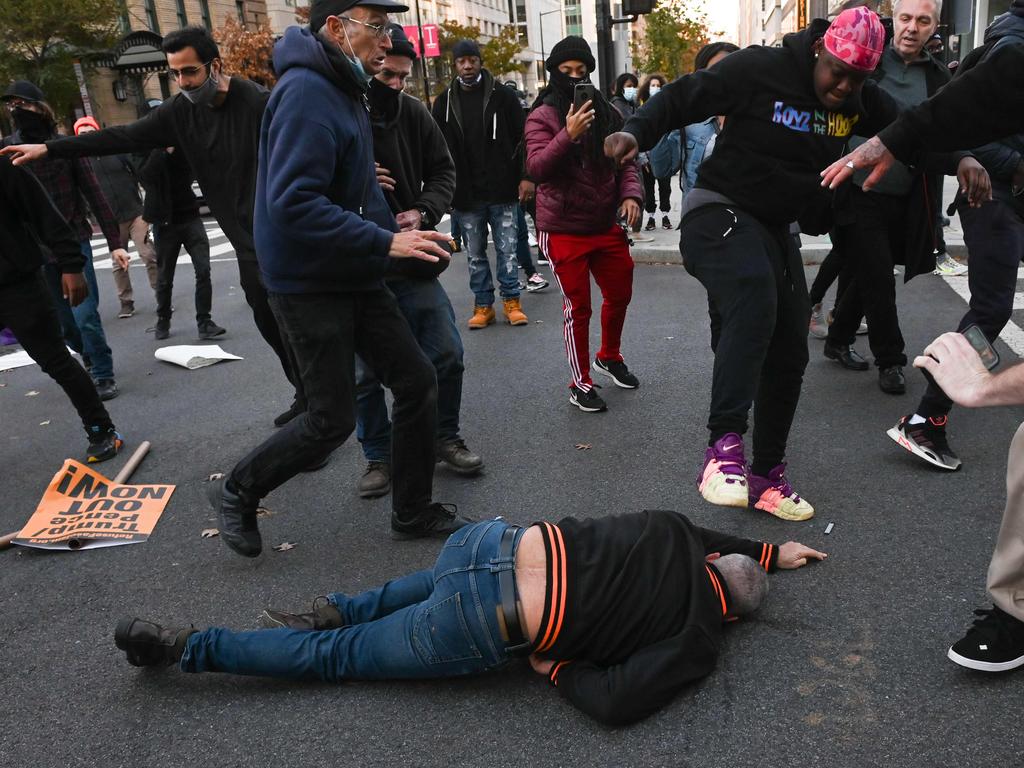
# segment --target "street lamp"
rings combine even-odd
[[[542,58],[542,65],[546,64],[546,56],[544,40],[544,26],[543,17],[555,13],[560,13],[562,8],[560,8],[549,11],[540,13],[539,16],[541,52]],[[544,85],[548,85],[548,79],[546,67],[544,67]]]

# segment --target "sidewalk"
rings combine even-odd
[[[631,253],[635,262],[657,264],[662,263],[681,264],[678,230],[665,230],[660,228],[662,214],[659,210],[655,216],[659,228],[652,231],[642,231],[638,234],[654,238],[652,242],[635,242],[631,249]],[[831,249],[831,242],[828,235],[817,236],[801,235],[803,245],[801,250],[805,266],[819,264]],[[948,251],[953,257],[963,260],[968,256],[963,239],[963,232],[957,215],[951,217],[951,224],[944,231]],[[680,193],[677,178],[673,179],[672,211],[669,215],[674,226],[679,224]],[[943,210],[952,201],[957,189],[957,181],[955,177],[946,177],[944,185]],[[642,220],[646,223],[647,213]]]

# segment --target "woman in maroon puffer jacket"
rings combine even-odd
[[[527,172],[536,185],[536,219],[540,247],[550,261],[554,276],[564,298],[565,343],[571,371],[570,402],[587,413],[607,410],[590,377],[589,324],[591,315],[590,274],[594,276],[604,298],[601,313],[602,343],[592,366],[620,387],[633,390],[640,384],[624,363],[619,347],[626,311],[631,298],[633,265],[625,229],[617,223],[620,217],[630,227],[639,220],[643,193],[635,163],[619,169],[603,155],[603,139],[622,125],[620,116],[598,91],[596,99],[573,109],[573,97],[575,85],[588,82],[596,63],[588,45],[581,37],[570,36],[556,44],[546,62],[551,82],[537,97],[526,123]]]

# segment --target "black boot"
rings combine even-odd
[[[198,631],[193,627],[164,629],[160,625],[137,618],[125,618],[118,622],[115,631],[115,645],[121,650],[126,652],[128,663],[138,667],[170,666],[180,661],[183,654],[188,637]]]
[[[261,624],[267,628],[285,628],[314,631],[334,629],[345,626],[340,613],[335,605],[329,602],[326,597],[320,596],[314,600],[312,612],[295,614],[269,609],[264,610],[260,618]]]
[[[868,370],[869,366],[868,362],[856,351],[852,345],[847,345],[835,344],[826,340],[823,352],[825,357],[836,361],[849,370],[862,371]]]
[[[210,502],[218,514],[218,523],[221,540],[231,549],[241,555],[248,557],[258,557],[263,549],[257,522],[258,499],[251,497],[243,492],[237,492],[231,489],[226,477],[209,485],[207,491]]]

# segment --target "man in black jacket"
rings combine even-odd
[[[525,325],[529,322],[521,307],[516,254],[518,231],[516,204],[524,202],[533,195],[533,184],[523,178],[521,147],[526,116],[515,93],[498,82],[482,65],[481,51],[473,40],[459,40],[453,50],[457,74],[450,86],[434,103],[432,114],[442,130],[455,163],[457,173],[453,215],[466,239],[470,274],[470,287],[474,294],[474,313],[467,323],[471,330],[481,329],[495,322],[493,277],[487,255],[488,227],[493,238],[496,255],[495,270],[506,321],[515,326]]]
[[[370,80],[368,95],[375,155],[385,196],[402,230],[433,229],[451,205],[457,175],[443,135],[423,103],[402,92],[418,55],[399,24],[390,25],[392,42],[381,71]],[[437,458],[459,474],[474,475],[483,469],[483,459],[469,450],[461,436],[459,423],[463,376],[463,348],[450,300],[436,276],[450,264],[447,259],[435,264],[406,260],[397,262],[387,283],[421,348],[433,364],[437,375]],[[357,360],[356,376],[357,432],[368,465],[356,488],[363,499],[386,495],[391,485],[391,426],[382,385],[361,358]]]
[[[859,188],[867,174],[857,175],[837,214],[836,240],[846,257],[846,266],[854,277],[841,297],[824,346],[824,355],[851,370],[868,370],[868,363],[852,347],[862,316],[867,318],[869,343],[878,372],[879,389],[890,394],[903,394],[906,390],[903,368],[907,360],[897,312],[893,263],[905,264],[904,281],[935,270],[935,200],[940,197],[943,174],[957,174],[964,184],[973,183],[969,175],[981,175],[987,185],[987,175],[978,161],[963,151],[930,157],[926,168],[912,169],[899,163],[870,193]],[[947,67],[923,49],[940,22],[937,0],[898,0],[893,6],[893,37],[871,77],[903,109],[915,106],[934,94],[952,79]],[[857,146],[866,140],[857,130],[849,145]]]
[[[43,257],[39,243],[45,244],[52,253],[59,271],[64,299],[72,306],[80,305],[88,293],[88,285],[82,274],[85,258],[75,233],[58,211],[38,180],[27,170],[14,167],[8,158],[0,158],[0,327],[9,327],[28,354],[65,392],[78,412],[88,437],[87,462],[101,462],[116,456],[123,443],[90,377],[69,353],[63,339],[56,308],[42,275]]]
[[[167,628],[139,619],[122,619],[115,631],[115,642],[135,666],[166,666],[177,663],[184,672],[213,671],[327,681],[458,677],[494,670],[523,655],[570,703],[606,725],[623,725],[644,718],[666,705],[687,685],[708,675],[716,664],[725,623],[757,611],[767,594],[767,572],[797,568],[826,555],[794,541],[778,546],[700,528],[675,511],[646,511],[587,520],[568,519],[521,528],[498,519],[466,526],[450,537],[433,568],[408,575],[356,596],[333,593],[306,615],[265,610],[262,622],[273,629],[244,632]]]
[[[252,230],[260,126],[269,93],[264,87],[240,77],[231,77],[224,73],[218,47],[206,29],[189,27],[168,33],[161,44],[181,91],[139,120],[126,126],[111,127],[87,135],[54,139],[42,144],[21,144],[3,149],[2,154],[16,154],[16,165],[45,157],[68,158],[144,151],[171,146],[179,147],[193,168],[211,210],[232,245],[238,263],[240,283],[260,333],[277,354],[286,375],[296,390],[293,406],[274,420],[279,427],[306,409],[298,374],[292,370],[290,357],[269,304],[257,262]]]

